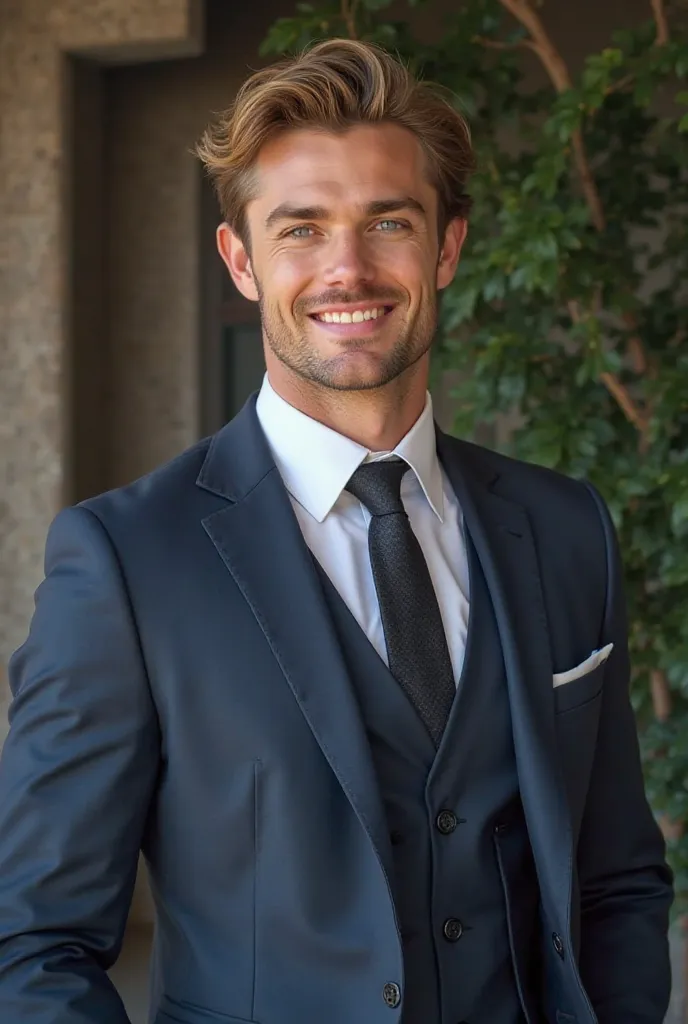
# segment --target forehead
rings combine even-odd
[[[285,133],[267,143],[261,150],[256,165],[256,199],[250,204],[262,209],[287,201],[296,204],[317,202],[324,205],[361,205],[367,202],[396,195],[416,197],[428,210],[434,190],[428,179],[427,161],[421,145],[410,131],[397,125],[357,126],[343,133],[308,130],[296,130]]]

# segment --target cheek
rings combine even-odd
[[[291,308],[293,303],[308,287],[309,283],[313,280],[315,268],[313,257],[303,253],[281,255],[270,262],[265,281],[266,291],[266,298],[284,308]]]
[[[412,302],[420,300],[421,295],[427,292],[429,287],[434,288],[435,281],[436,265],[429,257],[427,253],[417,246],[409,246],[387,254],[387,257],[381,265],[385,278],[393,280],[402,288],[408,292]]]

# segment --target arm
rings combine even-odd
[[[118,956],[132,896],[141,839],[158,768],[159,748],[157,723],[129,603],[115,553],[99,520],[83,507],[61,512],[50,530],[46,553],[46,578],[39,588],[29,638],[10,661],[10,730],[0,760],[0,1020],[38,1024],[127,1024],[126,1012],[106,973]]]
[[[607,548],[607,601],[602,643],[616,644],[607,664],[594,765],[578,849],[578,866],[581,894],[581,936],[580,969],[582,980],[601,1024],[662,1024],[668,1006],[671,984],[668,947],[668,914],[672,899],[672,876],[665,862],[663,840],[645,798],[635,723],[628,692],[630,671],[620,557],[614,529],[602,498],[590,487],[601,517]]]

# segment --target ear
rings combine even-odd
[[[445,289],[453,280],[467,232],[467,221],[462,218],[454,218],[447,226],[437,268],[437,290]]]
[[[249,254],[244,244],[232,230],[227,223],[223,222],[217,229],[216,238],[218,251],[228,269],[234,283],[242,295],[252,301],[259,301],[258,291],[254,277]]]

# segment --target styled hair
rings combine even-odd
[[[224,221],[247,244],[246,205],[256,195],[255,164],[260,150],[268,141],[289,130],[310,129],[340,133],[361,125],[392,123],[405,127],[417,137],[426,154],[430,180],[438,192],[441,236],[450,219],[467,216],[472,202],[466,191],[474,160],[468,123],[437,87],[415,78],[401,62],[377,45],[348,39],[331,39],[317,44],[293,58],[283,60],[251,74],[240,89],[231,107],[206,130],[195,150],[213,183]]]

